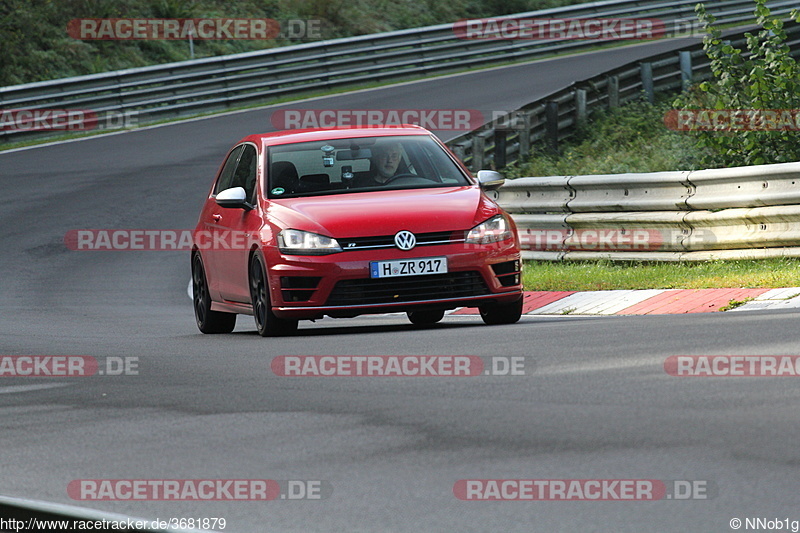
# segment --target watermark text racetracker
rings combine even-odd
[[[252,235],[246,232],[230,230],[207,231],[203,230],[171,229],[81,229],[68,231],[64,238],[65,247],[73,251],[189,251],[196,247],[202,250],[246,250],[252,241]]]
[[[71,20],[67,26],[67,32],[70,37],[80,40],[186,40],[190,38],[196,40],[267,40],[279,38],[292,39],[322,39],[322,19],[290,19],[282,21],[268,18],[87,18]]]
[[[86,377],[98,375],[100,376],[139,375],[139,358],[134,356],[128,357],[109,356],[98,358],[92,356],[72,355],[53,356],[49,355],[0,355],[0,378],[5,377]]]
[[[348,128],[381,127],[392,125],[415,124],[430,130],[463,131],[470,131],[480,128],[485,121],[482,111],[465,109],[318,109],[286,109],[273,112],[270,117],[271,125],[280,130],[315,128]]]
[[[319,500],[329,498],[334,489],[330,482],[322,480],[225,479],[80,479],[71,481],[67,487],[67,493],[72,500],[93,501],[258,501],[287,500]]]
[[[471,377],[487,375],[492,376],[523,376],[532,374],[531,367],[534,363],[521,356],[493,356],[445,355],[365,355],[361,356],[351,355],[328,356],[324,355],[281,355],[272,359],[271,368],[275,375],[283,377]]]
[[[139,126],[137,111],[116,112],[110,111],[98,113],[90,109],[0,109],[0,131],[11,132],[56,131],[80,131],[126,129]]]
[[[658,19],[592,18],[551,19],[543,18],[512,18],[502,17],[484,19],[460,20],[453,24],[453,31],[458,38],[468,40],[472,39],[501,40],[646,40],[662,38],[665,32],[665,23]]]
[[[452,488],[456,498],[466,501],[645,501],[668,500],[708,500],[716,494],[716,486],[707,480],[610,479],[463,479],[457,481]]]
[[[771,356],[767,355],[703,355],[699,356],[675,355],[667,358],[664,363],[664,369],[667,374],[678,377],[800,377],[800,356],[790,355]]]
[[[800,109],[681,109],[666,111],[664,118],[665,127],[675,131],[708,132],[772,131],[800,131]]]
[[[454,23],[452,29],[457,38],[465,40],[596,40],[605,41],[628,40],[651,40],[669,37],[701,37],[707,33],[701,23],[695,19],[678,19],[669,21],[646,18],[535,18],[493,17],[482,19],[463,19]]]
[[[280,130],[312,128],[351,128],[382,127],[395,125],[412,124],[436,131],[473,131],[489,123],[493,128],[503,130],[521,130],[526,128],[525,112],[518,110],[497,110],[485,111],[464,109],[299,109],[286,109],[273,112],[270,117],[271,126]],[[533,124],[538,124],[536,116],[529,118]]]
[[[583,228],[555,229],[519,228],[519,236],[522,249],[537,251],[560,250],[642,251],[655,251],[680,245],[686,247],[691,245],[713,242],[714,235],[710,232],[699,229],[671,229],[634,228]]]

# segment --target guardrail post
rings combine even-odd
[[[652,67],[652,63],[648,62],[644,62],[640,64],[640,72],[643,91],[648,102],[653,103],[654,101],[654,87]]]
[[[576,123],[579,127],[585,124],[587,117],[587,91],[584,89],[577,89],[575,92],[575,109],[576,115],[575,117]]]
[[[500,170],[506,166],[507,131],[504,129],[494,129],[494,161],[496,170]]]
[[[452,146],[452,151],[460,161],[464,162],[466,157],[466,143],[460,143]]]
[[[479,133],[472,137],[472,155],[471,168],[474,173],[484,168],[485,146],[485,138]]]
[[[610,108],[614,108],[619,107],[619,79],[617,75],[607,77],[608,106]]]
[[[692,59],[690,51],[679,51],[679,59],[682,83],[682,89],[685,90],[691,86],[692,82]]]
[[[530,152],[531,126],[531,117],[526,111],[522,116],[522,128],[519,132],[519,159],[522,160],[528,156]]]
[[[559,110],[558,101],[548,101],[545,105],[545,118],[546,122],[545,126],[546,132],[546,141],[550,149],[555,152],[558,152]]]

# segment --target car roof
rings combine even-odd
[[[244,138],[240,142],[252,142],[256,144],[265,146],[289,144],[303,142],[323,141],[329,139],[342,139],[360,137],[381,137],[403,135],[433,135],[427,129],[414,125],[400,125],[396,126],[367,127],[359,128],[315,129],[298,129],[251,135]]]

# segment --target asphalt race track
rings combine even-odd
[[[233,532],[615,531],[731,531],[731,518],[800,519],[797,496],[800,476],[800,391],[794,378],[672,377],[664,371],[664,361],[672,355],[799,355],[797,311],[626,317],[524,317],[517,325],[488,327],[476,316],[450,317],[431,329],[413,329],[403,315],[303,322],[298,337],[264,339],[257,336],[251,317],[241,316],[234,334],[208,337],[198,333],[187,294],[188,252],[79,252],[66,249],[63,238],[69,229],[191,229],[224,152],[246,134],[270,130],[271,107],[172,125],[0,154],[0,223],[0,355],[84,355],[98,358],[135,358],[138,375],[49,378],[0,377],[0,494],[150,518],[222,517]],[[407,108],[509,110],[594,74],[681,43],[659,42],[283,105],[287,108],[382,109]],[[323,481],[334,490],[325,499],[297,501],[75,501],[68,496],[67,484],[80,479],[258,479]],[[270,361],[282,355],[464,355],[524,357],[525,376],[332,378],[276,377]],[[454,484],[463,479],[627,480],[695,481],[705,488],[706,499],[642,501],[461,501],[453,494]]]

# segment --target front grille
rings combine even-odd
[[[331,293],[327,302],[328,306],[368,305],[467,297],[484,295],[490,293],[479,272],[472,271],[420,276],[411,276],[392,278],[364,279],[339,281]]]
[[[344,251],[351,251],[369,249],[395,248],[394,235],[389,235],[385,236],[376,236],[366,237],[344,238],[337,239]],[[457,243],[465,240],[465,231],[444,231],[438,232],[415,234],[416,240],[416,246]]]

